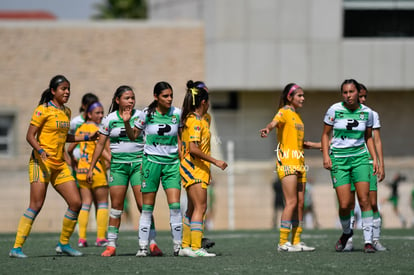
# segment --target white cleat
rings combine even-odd
[[[311,247],[306,245],[304,242],[301,242],[293,246],[295,247],[301,251],[304,252],[310,252],[315,251],[315,247]]]
[[[278,244],[278,251],[285,252],[299,252],[303,251],[301,249],[297,247],[292,245],[290,242],[286,242],[286,243],[282,245]]]

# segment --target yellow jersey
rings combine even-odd
[[[183,186],[186,187],[195,183],[202,183],[209,184],[210,178],[210,162],[194,157],[190,154],[189,146],[190,142],[195,142],[203,153],[210,156],[210,140],[211,136],[210,129],[210,115],[207,114],[202,117],[198,116],[194,113],[188,115],[188,117],[183,128],[181,141],[182,141],[181,149],[182,157],[180,164],[180,170]]]
[[[90,141],[79,142],[80,150],[80,158],[78,164],[77,179],[80,180],[86,181],[86,177],[88,172],[97,141],[94,142]],[[92,122],[84,122],[76,131],[76,135],[86,135],[92,136],[95,132],[99,130],[99,125]],[[105,163],[102,156],[101,157],[96,164],[93,171],[94,175],[99,174],[106,174],[106,168],[104,164]]]
[[[69,129],[70,123],[71,111],[68,107],[64,106],[60,108],[56,106],[51,102],[44,104],[38,106],[33,113],[30,124],[31,124],[39,128],[37,139],[40,146],[48,154],[48,158],[46,162],[52,165],[58,166],[65,162],[64,153],[65,145]]]
[[[274,117],[272,121],[277,121],[277,136],[278,140],[277,153],[277,159],[278,165],[285,165],[292,166],[290,165],[300,166],[304,166],[304,152],[303,148],[304,136],[304,125],[299,115],[292,107],[288,106],[283,106]],[[297,167],[297,170],[301,170],[305,167]]]

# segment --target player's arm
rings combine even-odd
[[[382,142],[380,134],[380,128],[375,128],[377,129],[373,129],[374,136],[373,138],[375,150],[377,154],[378,160],[378,180],[381,182],[385,177],[385,168],[383,155],[383,151]]]
[[[208,155],[201,151],[201,150],[199,147],[197,142],[195,142],[191,141],[189,144],[189,150],[191,155],[193,155],[193,157],[196,157],[209,162],[222,169],[223,170],[227,167],[227,163],[225,161],[219,160],[216,159],[209,155]]]
[[[88,170],[87,178],[87,182],[92,182],[93,174],[93,170],[101,155],[106,145],[105,145],[107,141],[108,137],[109,136],[103,135],[101,134],[96,145],[92,158],[90,166]]]
[[[378,161],[372,136],[372,129],[371,127],[367,127],[365,131],[365,141],[367,145],[368,150],[373,160],[373,167],[374,175],[377,175],[378,173]]]
[[[266,127],[260,130],[260,134],[262,138],[263,138],[267,137],[268,133],[274,129],[276,127],[277,127],[278,122],[276,120],[272,120]]]
[[[26,139],[33,149],[37,151],[42,159],[42,160],[46,160],[48,156],[46,152],[44,150],[40,145],[36,137],[38,133],[39,129],[40,128],[32,124],[30,124],[26,135]]]
[[[321,138],[321,145],[323,156],[323,165],[325,169],[331,170],[332,166],[332,162],[330,156],[329,157],[329,152],[330,138],[333,127],[332,125],[324,124],[324,126]]]

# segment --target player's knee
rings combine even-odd
[[[122,215],[123,211],[124,210],[120,210],[112,208],[111,207],[110,213],[110,217],[114,219],[120,219]]]

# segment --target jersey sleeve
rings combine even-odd
[[[325,115],[324,120],[323,120],[325,124],[332,126],[334,124],[335,116],[335,112],[334,108],[330,107],[327,111]]]
[[[373,114],[372,110],[369,110],[368,114],[367,127],[372,128],[373,126]]]
[[[47,115],[46,110],[47,110],[44,105],[39,105],[34,111],[32,116],[30,124],[31,124],[37,127],[41,127],[43,125],[47,118]]]
[[[141,111],[138,117],[134,122],[134,126],[139,129],[142,130],[144,130],[146,125],[146,117],[148,112],[146,108],[144,111]]]
[[[377,129],[381,128],[381,125],[379,116],[377,112],[375,111],[373,111],[373,129]]]
[[[100,133],[106,136],[109,136],[109,127],[110,115],[108,114],[107,116],[103,118],[102,122],[99,127],[99,133]]]
[[[197,142],[201,141],[201,137],[202,121],[193,117],[190,117],[188,123],[189,142]]]
[[[286,121],[286,115],[283,108],[279,109],[278,111],[273,118],[273,121],[275,121],[279,124],[284,124]]]

